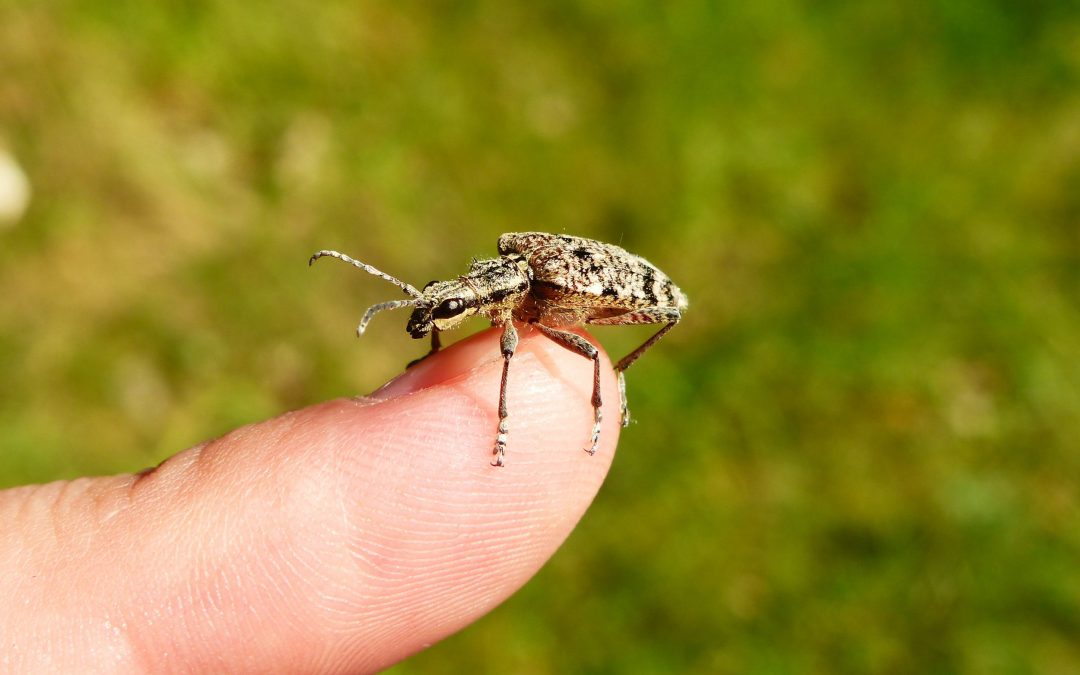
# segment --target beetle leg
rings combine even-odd
[[[431,332],[431,347],[428,353],[410,362],[406,365],[406,369],[410,368],[436,353],[441,349],[441,344],[439,336],[439,332],[437,329],[433,328]]]
[[[594,411],[594,423],[591,436],[590,446],[586,451],[591,455],[597,451],[602,419],[602,404],[600,392],[600,369],[599,350],[582,337],[576,334],[555,329],[536,322],[537,328],[548,337],[565,348],[578,353],[593,361],[594,370],[592,400]]]
[[[631,419],[628,407],[626,392],[626,387],[624,371],[618,369],[617,374],[618,389],[620,398],[620,422],[622,427],[628,427]]]
[[[615,368],[618,373],[619,381],[622,424],[625,428],[629,423],[630,417],[626,399],[624,371],[678,323],[681,318],[681,313],[677,308],[667,307],[650,307],[641,309],[632,310],[620,315],[605,318],[587,319],[586,323],[594,325],[627,325],[667,323],[660,330],[616,364]]]
[[[503,325],[503,334],[501,340],[501,352],[504,359],[499,396],[499,420],[497,437],[493,453],[495,457],[492,466],[504,466],[504,461],[508,430],[507,420],[508,416],[506,396],[508,373],[510,362],[515,352],[518,341],[518,335],[511,319],[507,317]]]

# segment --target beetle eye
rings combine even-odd
[[[462,313],[466,308],[466,303],[459,299],[449,299],[443,301],[433,309],[431,316],[435,319],[444,319],[453,317]]]

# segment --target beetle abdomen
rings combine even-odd
[[[577,304],[574,296],[601,299],[600,307],[624,308],[647,307],[674,307],[686,309],[686,297],[665,274],[641,257],[629,253],[617,246],[579,237],[541,233],[509,233],[501,236],[498,243],[500,254],[518,253],[526,259],[533,275],[532,284],[533,293],[538,299],[557,304]]]

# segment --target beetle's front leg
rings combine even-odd
[[[431,346],[429,352],[422,356],[409,362],[406,366],[406,369],[410,368],[438,352],[441,348],[441,344],[438,329],[433,328],[430,333],[431,337]]]
[[[518,345],[518,334],[511,319],[507,317],[503,324],[503,332],[501,340],[501,352],[504,359],[499,396],[499,418],[498,431],[494,451],[495,458],[491,465],[495,466],[504,466],[505,451],[508,432],[508,425],[507,421],[508,415],[506,397],[509,365]]]

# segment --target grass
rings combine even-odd
[[[691,299],[687,320],[629,373],[630,400],[638,423],[625,432],[614,470],[589,515],[553,561],[518,595],[478,624],[397,668],[395,672],[1045,673],[1080,670],[1080,501],[1080,55],[1080,16],[1071,2],[795,3],[503,3],[8,2],[0,7],[0,142],[21,163],[35,191],[29,212],[0,235],[0,484],[136,469],[235,426],[329,397],[370,390],[424,350],[389,321],[373,326],[362,350],[349,337],[353,316],[388,290],[365,276],[310,275],[304,260],[316,248],[343,249],[415,283],[460,273],[470,256],[491,254],[502,231],[540,229],[619,242],[667,270]],[[644,334],[599,331],[616,358]]]

